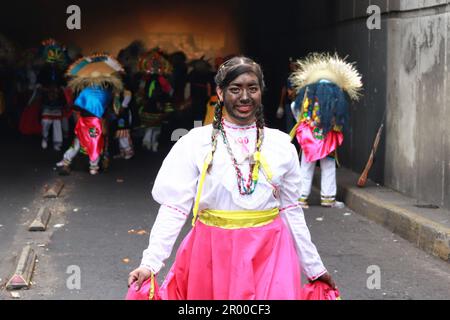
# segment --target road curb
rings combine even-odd
[[[29,289],[31,285],[31,280],[33,273],[36,261],[36,253],[30,245],[26,245],[23,249],[19,258],[17,266],[13,276],[11,277],[6,286],[6,290],[12,290]]]
[[[450,262],[450,229],[447,224],[440,223],[429,218],[429,209],[418,210],[414,208],[415,199],[409,198],[391,189],[379,186],[370,181],[365,188],[361,188],[355,187],[359,177],[350,170],[340,168],[337,174],[338,194],[338,198],[342,201],[351,209],[357,213],[383,226],[392,232],[409,241],[422,250],[447,262]],[[314,184],[315,188],[320,188],[320,170],[315,175]],[[443,214],[446,218],[450,218],[450,216]]]
[[[450,262],[450,229],[427,218],[418,215],[404,208],[392,204],[373,196],[368,195],[370,188],[363,191],[350,187],[344,187],[344,199],[347,206],[353,210],[382,225],[394,233],[411,242],[428,253],[438,257],[445,261]]]

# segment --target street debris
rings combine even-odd
[[[351,216],[353,214],[351,213],[344,213],[344,216]]]
[[[22,210],[29,212],[31,210],[29,208],[25,207],[23,207]]]
[[[52,227],[56,228],[60,228],[64,227],[64,224],[57,224]]]
[[[50,198],[52,199],[57,198],[59,197],[61,192],[64,187],[64,183],[62,181],[58,180],[54,182],[53,182],[51,186],[46,185],[43,197],[46,198]]]
[[[78,212],[80,210],[78,208],[74,208],[73,211],[74,212]]]
[[[122,259],[122,262],[126,264],[129,264],[130,263],[130,259],[129,258],[126,258]]]
[[[128,231],[128,234],[144,235],[146,235],[149,233],[147,231],[143,230],[135,231],[137,230],[132,229]]]
[[[21,297],[19,293],[15,291],[11,291],[10,293],[12,297],[12,298],[16,299],[20,299]]]
[[[320,218],[316,218],[316,221],[322,222],[324,219],[323,217],[318,217]]]
[[[122,179],[117,179],[116,182],[118,183],[122,183],[125,181]]]

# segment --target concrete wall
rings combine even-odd
[[[450,148],[449,132],[448,128],[450,121],[448,69],[449,46],[448,42],[449,20],[450,15],[448,5],[444,11],[442,7],[397,16],[391,19],[389,25],[389,75],[387,83],[390,91],[388,99],[388,135],[386,154],[386,184],[393,188],[414,196],[421,202],[428,202],[450,208],[450,164],[449,160]],[[429,5],[433,1],[426,1]]]
[[[374,137],[373,126],[365,121],[377,121],[381,117],[383,108],[387,108],[387,118],[384,151],[384,166],[377,162],[378,167],[372,178],[383,182],[387,186],[416,198],[422,203],[430,203],[450,208],[450,85],[448,80],[450,12],[450,1],[413,0],[355,1],[341,0],[338,5],[337,22],[335,28],[338,51],[347,52],[358,61],[358,65],[365,78],[365,97],[354,111],[353,122],[354,126],[350,135],[351,143],[345,147],[345,165],[358,172],[365,153],[360,147],[366,148],[367,140],[360,136]],[[365,28],[367,7],[372,4],[378,4],[383,12],[382,29],[369,31]],[[353,35],[348,39],[349,31]],[[378,176],[382,172],[383,180]]]

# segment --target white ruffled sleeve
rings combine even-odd
[[[189,134],[182,137],[173,147],[165,159],[155,181],[152,191],[153,198],[161,205],[157,217],[150,234],[149,246],[143,253],[142,261],[140,266],[149,269],[155,274],[159,272],[164,265],[164,261],[170,257],[173,247],[191,211],[196,193],[197,185],[200,173],[196,166],[192,155],[195,150],[194,145],[191,145],[192,138]]]
[[[290,143],[290,155],[291,159],[289,163],[289,168],[284,177],[281,185],[280,196],[280,215],[289,228],[296,244],[297,251],[303,271],[310,281],[315,280],[327,272],[323,264],[315,245],[312,243],[310,233],[306,223],[303,211],[298,202],[300,195],[298,188],[300,181],[300,165],[297,152],[294,145]]]

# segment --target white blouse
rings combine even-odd
[[[265,157],[273,175],[271,185],[260,170],[258,183],[253,195],[240,195],[237,183],[237,175],[221,135],[218,136],[218,142],[211,169],[205,180],[199,206],[199,213],[204,209],[225,210],[263,210],[279,208],[281,217],[290,230],[296,244],[296,248],[303,271],[309,280],[315,280],[326,272],[325,268],[315,246],[311,241],[311,237],[304,216],[303,211],[298,202],[300,196],[298,187],[300,180],[300,166],[297,152],[288,135],[278,130],[265,128],[261,153]],[[185,222],[192,219],[191,213],[197,191],[197,186],[206,156],[211,150],[212,125],[193,129],[176,143],[165,159],[155,181],[152,193],[153,197],[161,206],[150,235],[149,247],[144,251],[141,266],[147,268],[156,274],[164,267],[164,262],[170,255],[177,238]],[[246,182],[250,171],[249,159],[255,150],[257,130],[256,125],[240,126],[225,121],[225,131],[233,152]]]

